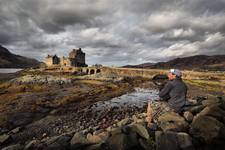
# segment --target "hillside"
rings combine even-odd
[[[212,56],[202,55],[198,55],[194,56],[181,58],[178,58],[171,60],[167,62],[159,62],[154,64],[152,63],[148,63],[136,65],[132,65],[122,66],[125,68],[139,68],[158,69],[165,69],[174,68],[192,70],[220,70],[224,71],[225,69],[225,55],[216,55]]]
[[[26,68],[35,67],[39,66],[40,62],[34,59],[29,58],[18,55],[12,54],[9,50],[5,48],[0,45],[0,68]]]

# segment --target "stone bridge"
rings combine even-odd
[[[92,75],[91,74],[103,73],[110,74],[116,74],[120,76],[128,76],[132,77],[139,76],[144,77],[151,78],[157,74],[167,74],[168,70],[169,69],[151,69],[133,68],[123,68],[105,67],[72,67],[68,68],[54,68],[53,70],[49,70],[51,71],[58,72],[56,71],[62,72],[79,73]],[[183,78],[186,79],[205,79],[222,78],[224,81],[225,79],[224,72],[203,72],[205,73],[194,71],[189,71],[185,70],[184,72],[183,70]]]
[[[102,72],[103,69],[98,67],[83,67],[79,69],[80,72],[91,75],[92,74],[96,74]]]
[[[82,73],[90,75],[93,74],[101,73],[112,74],[116,74],[120,76],[137,76],[148,77],[152,77],[156,74],[162,74],[166,72],[166,71],[159,70],[153,69],[155,70],[149,69],[143,69],[133,68],[135,69],[127,68],[120,68],[104,67],[82,67],[77,69],[78,72],[82,72]]]

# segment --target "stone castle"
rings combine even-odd
[[[85,54],[81,49],[81,48],[77,49],[74,49],[70,52],[68,57],[64,57],[64,56],[60,58],[56,55],[48,55],[46,58],[45,62],[48,67],[56,66],[61,67],[85,67],[89,66],[85,63]]]

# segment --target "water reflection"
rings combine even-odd
[[[13,68],[0,68],[0,73],[14,73],[19,71],[23,69]]]

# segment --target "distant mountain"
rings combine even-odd
[[[196,70],[220,70],[225,71],[225,55],[216,55],[212,56],[202,55],[198,55],[194,56],[181,58],[178,58],[171,60],[167,62],[159,62],[154,64],[152,63],[148,63],[136,65],[131,65],[123,66],[124,68],[128,67],[129,68],[139,68],[158,69],[164,69],[175,68],[179,69]]]
[[[124,68],[150,68],[154,66],[156,64],[154,63],[142,63],[144,64],[134,65],[128,65],[122,67]]]
[[[40,64],[40,62],[34,59],[29,58],[18,55],[13,54],[7,49],[0,45],[0,68],[23,68],[38,67]]]

